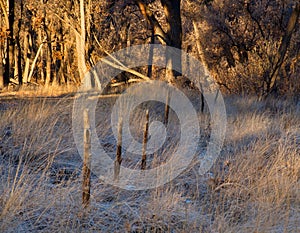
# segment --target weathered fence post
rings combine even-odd
[[[118,180],[119,178],[120,168],[122,160],[122,133],[123,121],[122,117],[120,117],[118,125],[118,138],[117,145],[116,158],[114,162],[114,180]]]
[[[166,99],[165,108],[164,123],[166,125],[168,124],[169,112],[170,95],[170,92],[168,91]]]
[[[147,148],[148,136],[149,120],[149,110],[147,110],[146,113],[146,121],[144,130],[143,139],[142,157],[141,165],[141,169],[144,170],[146,169],[146,154]]]
[[[91,152],[91,134],[90,127],[89,114],[89,110],[85,108],[84,113],[84,157],[82,173],[83,174],[82,193],[82,204],[84,208],[88,207],[90,203],[90,185],[91,181],[90,178]]]
[[[151,29],[151,37],[150,48],[149,52],[148,65],[149,63],[148,67],[147,76],[150,78],[152,78],[153,60],[154,53],[153,49],[154,51],[153,45],[155,42],[155,32],[153,26]]]

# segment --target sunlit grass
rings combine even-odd
[[[97,231],[110,232],[296,232],[299,227],[300,190],[300,112],[299,103],[291,100],[271,100],[259,102],[252,98],[225,97],[228,114],[228,128],[223,149],[217,162],[207,174],[200,177],[197,172],[199,165],[196,159],[179,177],[162,187],[146,191],[124,191],[106,184],[92,175],[92,188],[91,207],[84,211],[81,206],[81,178],[80,174],[81,160],[74,143],[71,126],[72,108],[73,100],[66,98],[59,99],[1,100],[0,147],[0,232],[27,232],[31,231],[60,232],[93,232]],[[132,126],[133,132],[138,138],[143,124],[144,110],[137,110],[132,117],[137,119]],[[115,101],[106,98],[100,100],[98,112],[100,119],[108,114]],[[110,117],[96,125],[98,134],[110,137],[111,132],[109,128]],[[200,125],[204,140],[208,140],[209,132],[203,122],[209,122],[208,114],[199,113]],[[162,150],[150,159],[148,167],[161,162],[157,157],[163,154],[170,156],[170,150]],[[134,167],[141,159],[137,157],[129,157],[123,166]],[[115,145],[107,150],[114,156]]]

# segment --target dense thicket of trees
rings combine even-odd
[[[0,0],[0,89],[11,83],[18,86],[30,83],[34,85],[64,85],[68,84],[77,85],[81,83],[84,75],[99,59],[109,53],[134,44],[155,43],[161,43],[180,48],[201,59],[223,90],[233,93],[254,93],[262,96],[271,93],[292,93],[299,92],[300,88],[299,76],[300,72],[300,35],[299,20],[300,5],[297,0],[198,0],[169,1],[163,0],[142,1],[110,0],[104,1],[92,0],[88,1],[80,0],[51,1],[43,0]],[[178,73],[167,73],[163,78],[173,82]],[[123,80],[129,79],[129,74],[124,73],[116,79]],[[175,62],[170,59],[170,67]]]

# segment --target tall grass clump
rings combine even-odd
[[[296,232],[300,219],[299,212],[300,208],[299,195],[300,185],[299,181],[300,177],[300,121],[299,114],[295,114],[297,110],[297,102],[270,100],[266,102],[259,102],[246,100],[242,103],[236,99],[233,108],[238,108],[231,112],[230,106],[228,118],[230,123],[224,148],[219,161],[213,169],[214,176],[210,182],[211,191],[210,195],[211,206],[216,219],[213,225],[214,229],[221,232]]]
[[[0,183],[0,228],[2,232],[12,232],[16,231],[25,232],[46,228],[48,224],[43,217],[46,212],[54,206],[56,201],[60,199],[58,195],[65,196],[58,192],[53,192],[58,190],[59,185],[53,189],[51,179],[56,180],[58,172],[54,168],[54,162],[57,157],[66,155],[72,150],[71,134],[69,111],[71,104],[64,100],[58,101],[57,100],[32,98],[20,100],[6,100],[2,102],[0,130],[1,141],[0,154],[0,170],[1,174]]]

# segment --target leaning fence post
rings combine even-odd
[[[144,131],[143,137],[143,141],[142,156],[141,169],[144,170],[146,169],[146,154],[147,146],[148,136],[149,120],[149,110],[147,110],[146,113],[146,121]]]
[[[169,90],[166,97],[165,109],[164,122],[165,126],[166,125],[168,124],[169,112],[170,95]]]
[[[120,168],[122,160],[122,133],[123,121],[122,117],[120,117],[118,125],[118,138],[117,145],[116,158],[114,162],[114,179],[115,181],[119,179]]]
[[[82,204],[84,208],[88,207],[90,203],[90,186],[91,182],[90,178],[91,152],[91,134],[90,127],[89,114],[89,110],[85,108],[84,113],[84,157],[82,173],[83,174],[82,193]]]

